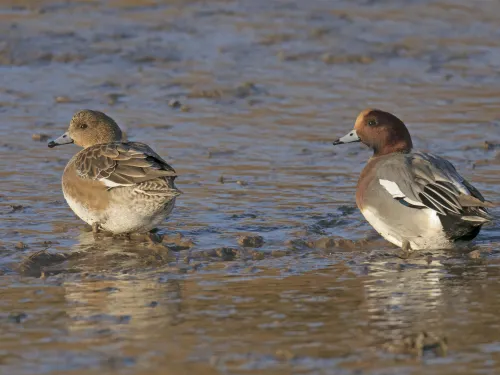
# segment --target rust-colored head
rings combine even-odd
[[[353,142],[362,142],[374,150],[374,156],[380,156],[392,153],[409,153],[413,147],[411,137],[408,130],[403,122],[393,114],[376,109],[366,109],[359,114],[356,120],[354,128],[350,133],[334,142],[334,145]]]

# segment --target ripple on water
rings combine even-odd
[[[50,0],[25,0],[16,5],[0,0],[0,31],[3,37],[0,53],[0,219],[0,303],[1,367],[8,373],[161,373],[288,374],[295,371],[311,374],[420,374],[422,363],[430,374],[499,373],[498,342],[499,229],[496,223],[484,228],[476,243],[462,251],[422,253],[408,259],[395,257],[395,248],[379,238],[355,208],[354,193],[357,178],[370,153],[360,145],[333,149],[330,142],[350,129],[359,110],[370,105],[394,112],[408,124],[417,147],[444,155],[492,201],[499,201],[498,115],[499,55],[498,2],[401,0],[360,2],[344,1],[179,1],[118,0],[104,3],[79,0],[58,4]],[[131,139],[147,142],[179,171],[178,186],[183,191],[173,215],[160,231],[163,243],[152,243],[144,239],[93,238],[65,204],[59,184],[63,168],[77,149],[74,145],[50,151],[42,139],[61,135],[76,109],[99,108],[115,118]],[[242,238],[262,238],[250,245]]]

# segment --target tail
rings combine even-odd
[[[487,213],[480,216],[476,215],[472,216],[462,216],[461,219],[468,222],[472,223],[476,223],[477,225],[481,225],[492,221],[494,218],[490,215]]]
[[[465,215],[460,218],[465,221],[473,223],[477,223],[477,225],[481,225],[494,220],[494,218],[487,210],[487,208],[492,208],[497,206],[493,203],[485,200],[483,197],[472,185],[468,184],[467,187],[472,195],[467,195],[463,194],[458,197],[458,201],[463,208]]]
[[[463,204],[463,210],[464,214],[461,218],[462,220],[467,221],[473,223],[477,223],[477,225],[481,225],[494,220],[494,217],[487,211],[486,207],[494,207],[494,205],[489,202],[481,202],[481,205],[470,205],[468,206]],[[476,198],[470,197],[474,199]]]

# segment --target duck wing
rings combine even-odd
[[[83,178],[101,181],[109,188],[124,186],[132,186],[161,177],[173,180],[177,175],[173,168],[147,145],[139,142],[129,142],[125,143],[118,142],[91,146],[79,153],[75,161],[75,166],[78,174]]]
[[[486,208],[493,207],[492,203],[486,201],[479,191],[459,174],[454,166],[448,161],[438,156],[428,153],[416,152],[408,154],[402,154],[395,158],[390,158],[378,169],[377,177],[381,186],[402,204],[416,209],[429,208],[441,215],[459,215],[462,220],[481,223],[492,220],[492,216],[487,212]]]

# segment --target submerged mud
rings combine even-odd
[[[500,202],[499,111],[500,86],[499,5],[494,1],[403,0],[373,1],[158,1],[142,0],[0,1],[0,337],[0,372],[12,374],[69,373],[202,374],[361,374],[463,374],[500,372],[499,280],[499,226],[495,223],[484,228],[475,242],[457,251],[422,252],[402,260],[393,246],[380,239],[359,214],[354,202],[355,183],[370,152],[359,144],[333,148],[330,142],[349,131],[359,110],[373,106],[395,113],[407,123],[417,147],[447,157],[490,201]],[[61,192],[60,179],[65,165],[77,149],[73,144],[50,151],[45,143],[65,130],[74,111],[84,108],[102,110],[119,122],[129,139],[148,143],[176,169],[182,194],[170,219],[158,232],[158,241],[143,236],[95,238],[67,206]]]

